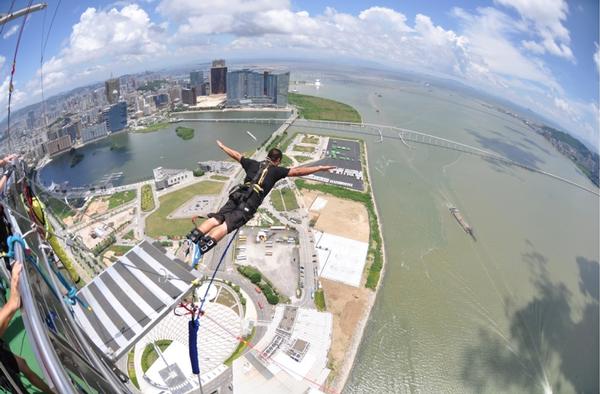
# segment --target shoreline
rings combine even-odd
[[[372,199],[380,234],[381,241],[382,257],[383,263],[377,287],[370,295],[367,301],[367,306],[365,315],[360,319],[352,337],[348,353],[340,367],[338,373],[331,384],[331,388],[336,392],[341,393],[345,386],[355,363],[358,350],[363,339],[365,329],[378,294],[385,274],[386,264],[385,243],[383,235],[383,228],[379,216],[379,211],[375,199],[368,159],[368,155],[366,141],[363,140],[365,151],[365,166],[369,178],[370,194]]]
[[[203,110],[197,109],[185,111],[174,112],[171,114],[201,113],[213,113],[236,112],[292,112],[292,109],[288,107],[268,108],[252,108],[233,108],[213,109],[209,109]]]

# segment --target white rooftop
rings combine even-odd
[[[358,241],[327,233],[317,231],[315,235],[316,244],[315,245],[319,260],[319,268],[320,276],[329,279],[341,282],[352,286],[359,287],[367,256],[368,250],[368,243]]]

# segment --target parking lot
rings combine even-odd
[[[322,182],[346,187],[362,191],[364,188],[363,171],[361,162],[360,145],[359,141],[341,139],[329,138],[327,147],[324,158],[315,162],[310,163],[311,166],[315,165],[331,165],[336,167],[336,170],[329,172],[325,172],[307,176],[307,178]]]
[[[283,294],[289,297],[295,296],[299,278],[299,256],[297,243],[298,235],[295,230],[275,230],[245,227],[240,233],[236,242],[235,257],[236,264],[245,265],[251,265],[259,269],[264,276]],[[257,241],[259,231],[262,239]]]

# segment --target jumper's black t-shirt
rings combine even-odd
[[[261,186],[263,188],[263,192],[261,196],[257,196],[257,194],[253,193],[248,202],[256,207],[259,206],[265,196],[267,196],[276,183],[278,181],[288,176],[289,168],[276,166],[270,166],[263,182]],[[246,175],[244,182],[251,182],[255,177],[260,167],[260,162],[255,160],[242,157],[240,163],[245,171]]]

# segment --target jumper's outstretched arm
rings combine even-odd
[[[217,144],[225,153],[238,162],[240,162],[242,155],[241,153],[233,149],[228,147],[225,145],[219,140],[217,140]]]
[[[316,166],[312,167],[295,167],[291,168],[288,174],[288,176],[292,177],[309,175],[318,172],[323,171],[327,171],[337,168],[334,166]]]

